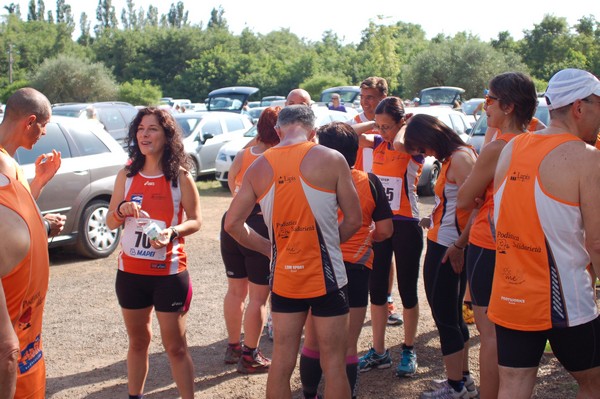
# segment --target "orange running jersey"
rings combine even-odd
[[[411,156],[405,152],[397,151],[391,148],[392,144],[382,140],[381,136],[376,135],[376,146],[373,151],[373,173],[378,176],[385,189],[386,194],[395,219],[403,219],[418,220],[419,215],[416,190],[419,177],[421,173],[423,165],[422,158],[416,158]],[[421,159],[421,162],[417,162],[417,159]]]
[[[125,220],[121,240],[121,251],[119,255],[119,269],[129,273],[147,275],[172,275],[185,271],[187,258],[184,249],[184,238],[179,236],[165,247],[157,249],[151,247],[149,238],[143,231],[144,226],[152,221],[162,229],[179,224],[183,221],[183,209],[181,205],[181,196],[180,185],[173,187],[170,181],[166,180],[163,175],[149,177],[139,173],[126,179],[125,186],[125,199],[140,204],[142,210],[148,213],[151,217],[136,219],[128,216]]]
[[[348,284],[341,251],[337,218],[338,206],[336,192],[313,186],[304,179],[300,170],[301,163],[308,151],[317,144],[309,142],[270,148],[263,155],[270,165],[274,174],[273,180],[266,192],[259,197],[259,201],[272,245],[271,270],[271,290],[279,296],[296,299],[318,297],[337,290]]]
[[[434,190],[435,194],[435,205],[433,210],[431,219],[432,225],[429,229],[427,237],[430,240],[444,246],[448,247],[457,240],[468,221],[471,212],[457,209],[456,205],[459,186],[455,182],[448,179],[447,174],[451,166],[453,157],[457,152],[461,151],[466,153],[474,159],[478,156],[473,147],[463,146],[457,149],[443,164]]]
[[[469,242],[482,248],[493,250],[496,250],[496,243],[495,238],[496,234],[494,222],[494,204],[493,200],[494,182],[492,180],[487,187],[485,193],[484,201],[473,221],[470,232],[469,238]],[[508,143],[508,142],[517,135],[513,133],[508,133],[504,134],[501,134],[495,139],[504,141]]]
[[[373,148],[358,148],[356,160],[354,166],[355,169],[370,172],[372,171],[373,155]],[[364,113],[359,113],[347,123],[353,125],[358,123],[362,123],[370,121],[368,120]],[[369,130],[363,134],[368,134],[375,133],[375,130]]]
[[[6,156],[10,157],[13,163],[16,170],[16,175],[14,176],[18,181],[22,183],[29,192],[31,191],[29,183],[24,174],[22,169],[18,163],[4,148],[0,147],[0,152],[1,152],[7,155]]]
[[[591,260],[586,250],[582,217],[578,203],[567,203],[547,194],[541,182],[538,172],[540,164],[549,153],[562,144],[579,139],[568,133],[550,136],[525,133],[513,139],[513,152],[507,172],[494,195],[497,240],[496,263],[488,315],[493,322],[507,328],[525,331],[537,331],[581,325],[597,318],[598,311],[590,278],[585,268]]]
[[[367,172],[352,169],[352,176],[360,201],[362,216],[362,223],[360,229],[349,239],[341,245],[342,252],[344,261],[356,264],[360,264],[372,269],[373,256],[372,245],[372,233],[371,226],[373,222],[373,211],[375,210],[376,204],[371,191],[371,184]],[[341,210],[338,210],[338,219],[341,221],[343,217]]]
[[[49,279],[49,264],[46,229],[37,206],[30,193],[19,183],[9,177],[10,184],[0,187],[0,203],[16,212],[27,224],[30,234],[30,248],[28,253],[21,261],[9,274],[2,278],[2,283],[6,296],[8,312],[18,337],[20,349],[17,368],[17,383],[15,399],[43,399],[45,395],[46,378],[42,342],[42,319]]]
[[[239,171],[234,180],[235,186],[233,197],[238,193],[243,181],[243,178],[246,171],[251,165],[260,155],[255,155],[252,151],[252,147],[250,147],[245,149],[243,153],[241,154],[242,158],[242,164]]]
[[[600,149],[600,132],[597,137],[596,145],[595,145],[597,149]]]

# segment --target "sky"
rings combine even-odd
[[[451,36],[458,32],[467,31],[486,41],[497,38],[499,32],[507,30],[515,40],[523,38],[523,31],[533,29],[535,24],[539,24],[546,14],[567,18],[568,25],[573,26],[582,17],[599,12],[600,8],[593,9],[594,1],[536,0],[506,0],[498,1],[480,0],[470,1],[432,0],[424,1],[386,0],[331,0],[327,1],[307,0],[300,1],[278,0],[224,0],[211,2],[204,0],[183,0],[191,23],[206,26],[212,9],[222,6],[229,29],[233,34],[238,34],[247,27],[254,32],[264,34],[284,27],[301,38],[313,41],[320,41],[325,30],[333,30],[344,44],[359,43],[362,32],[371,21],[383,25],[393,24],[399,21],[421,25],[429,39],[440,33]],[[96,22],[95,13],[98,0],[65,0],[72,8],[75,22],[78,26],[81,12],[86,12],[93,26]],[[158,7],[159,15],[168,13],[171,4],[178,0],[134,0],[136,9],[142,7],[146,12],[150,4]],[[0,4],[15,2],[20,5],[22,18],[26,20],[29,0],[1,0]],[[120,23],[121,10],[126,6],[126,0],[112,0]],[[56,0],[45,0],[46,11],[52,10],[55,15]],[[600,15],[595,15],[596,19],[600,19]]]

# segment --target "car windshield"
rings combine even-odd
[[[208,104],[208,108],[211,111],[240,111],[245,100],[247,96],[246,94],[240,94],[232,93],[228,95],[222,95],[218,97],[209,98]]]
[[[246,137],[255,137],[257,134],[257,129],[256,125],[254,125],[246,132],[245,132],[243,136]]]
[[[456,89],[442,88],[435,88],[431,89],[426,89],[421,92],[420,103],[422,105],[431,105],[448,104],[453,105],[454,102],[460,94]]]
[[[342,103],[352,103],[360,92],[354,91],[349,91],[339,90],[341,91],[323,93],[321,97],[321,102],[331,102],[331,98],[334,93],[338,93],[340,95],[340,99]]]
[[[195,130],[196,127],[200,122],[202,118],[193,116],[189,117],[184,117],[176,116],[175,119],[181,127],[183,136],[184,138],[189,137],[191,133]]]
[[[79,117],[81,113],[82,109],[68,109],[70,108],[65,109],[57,108],[53,108],[52,110],[52,114],[55,115],[71,117]]]
[[[480,100],[470,100],[463,103],[461,107],[463,112],[468,115],[472,115],[475,110],[479,104],[481,104],[484,100],[482,99]]]

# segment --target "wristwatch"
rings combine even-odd
[[[179,237],[179,233],[177,229],[175,227],[171,226],[169,229],[171,230],[171,234],[170,239],[171,242],[175,239]]]

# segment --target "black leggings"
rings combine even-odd
[[[423,269],[425,290],[430,308],[439,333],[442,353],[445,356],[461,351],[469,338],[469,332],[462,315],[462,306],[466,285],[466,274],[465,269],[459,274],[455,273],[449,262],[442,263],[447,247],[427,239],[427,249]]]
[[[412,309],[418,304],[417,287],[421,254],[423,249],[423,232],[417,221],[399,220],[393,220],[394,229],[392,237],[381,242],[373,243],[374,259],[369,286],[371,303],[375,305],[383,305],[387,303],[389,277],[392,255],[395,257],[397,281],[399,291],[404,309]]]

